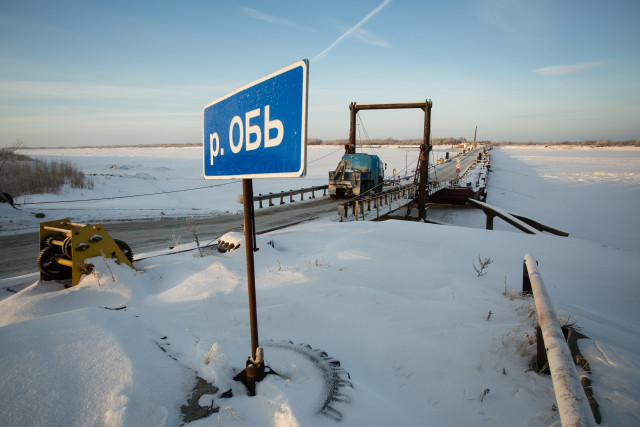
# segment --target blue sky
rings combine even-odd
[[[308,133],[311,138],[334,139],[348,137],[348,103],[419,102],[432,99],[432,136],[473,138],[474,127],[478,125],[478,139],[522,141],[549,141],[595,139],[639,139],[640,135],[640,1],[621,1],[507,1],[308,0],[272,1],[63,1],[0,0],[0,147],[22,139],[27,147],[201,142],[201,108],[221,96],[303,58],[310,59]],[[361,112],[364,129],[370,138],[421,138],[422,111],[400,110]]]

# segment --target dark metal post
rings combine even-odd
[[[493,230],[493,225],[494,215],[486,211],[485,210],[486,218],[486,229],[489,230]]]
[[[350,104],[350,129],[348,146],[346,147],[345,154],[356,154],[356,118],[357,112],[356,103],[354,102]]]
[[[250,322],[251,344],[251,357],[256,358],[256,350],[259,346],[258,337],[258,329],[255,284],[254,253],[254,222],[252,179],[243,179],[244,225],[244,229],[246,252],[247,273],[248,295]]]
[[[536,334],[536,362],[537,366],[536,368],[539,373],[550,373],[546,349],[542,332],[541,328],[538,324],[535,328]]]
[[[428,152],[425,144],[422,144],[420,148],[419,185],[418,210],[418,219],[426,219],[427,194],[427,189],[426,182],[428,179]]]
[[[430,140],[430,119],[432,103],[431,101],[427,101],[424,105],[425,118],[424,119],[424,130],[423,143],[420,148],[419,192],[418,211],[418,219],[426,220],[426,212],[428,200],[428,167],[429,155],[432,148]]]

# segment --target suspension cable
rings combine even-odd
[[[81,202],[96,201],[109,200],[129,198],[141,197],[164,194],[192,191],[201,189],[218,187],[240,182],[240,180],[232,180],[232,181],[224,183],[204,186],[193,188],[184,189],[140,194],[120,196],[109,197],[95,198],[76,200],[62,200],[34,202],[25,202],[20,204],[21,206],[28,205],[38,205],[42,204],[63,203],[70,203]]]
[[[361,117],[359,116],[361,115],[357,115],[357,117],[360,122],[360,124],[365,135],[367,142],[367,144],[375,156],[377,154],[371,143],[371,141],[365,127]]]
[[[312,163],[316,161],[320,160],[344,149],[345,148],[341,147],[336,150],[330,153],[316,159],[308,161],[307,164]]]

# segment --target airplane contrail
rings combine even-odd
[[[368,14],[361,20],[356,24],[344,33],[329,46],[313,58],[312,61],[318,60],[328,53],[332,49],[338,44],[346,37],[356,30],[367,21],[385,7],[391,0],[384,0],[381,4]]]

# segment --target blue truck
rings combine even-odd
[[[374,188],[381,188],[384,180],[384,165],[378,156],[361,153],[353,153],[344,155],[335,170],[329,172],[329,195],[333,197],[358,196]]]

